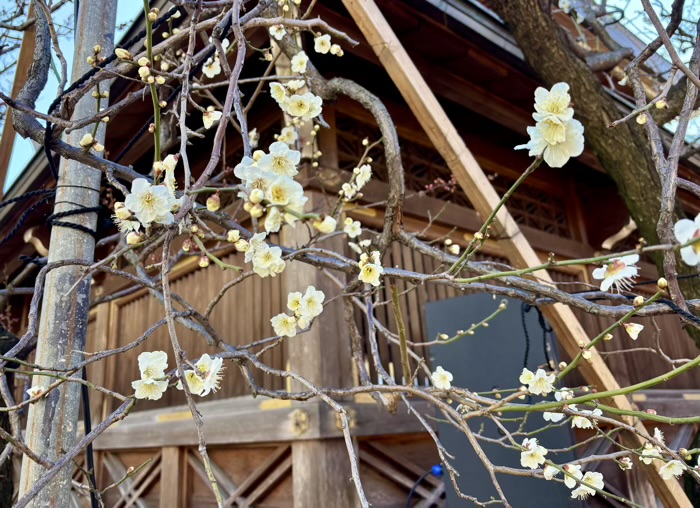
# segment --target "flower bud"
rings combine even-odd
[[[162,109],[166,107],[167,107],[167,102],[163,100],[164,101],[160,101],[159,104],[160,108]]]
[[[613,335],[609,333],[607,333],[603,338],[604,341],[609,341],[613,339]]]
[[[636,307],[638,307],[644,304],[645,300],[644,297],[640,296],[636,296],[633,301],[633,305]]]
[[[104,146],[101,144],[97,142],[91,147],[97,152],[103,152],[104,150]]]
[[[151,22],[155,22],[157,19],[157,14],[154,12],[149,12],[147,16],[149,21]]]
[[[209,258],[205,255],[200,255],[198,263],[199,267],[204,268],[208,267],[210,263],[210,262]]]
[[[339,53],[342,51],[339,45],[337,44],[332,44],[330,49],[330,53],[333,55],[338,55],[339,57]]]
[[[140,67],[145,67],[149,66],[150,62],[147,57],[141,57],[137,62]]]
[[[130,60],[134,59],[130,52],[122,48],[117,48],[116,50],[115,48],[115,53],[118,58],[124,60]]]
[[[567,363],[563,361],[561,362],[560,362],[558,366],[560,370],[563,370],[567,367]]]
[[[647,120],[647,119],[646,115],[642,113],[636,117],[636,122],[641,125],[642,125],[646,124]]]
[[[92,56],[88,56],[86,60],[89,65],[94,65],[95,63],[95,58]]]
[[[79,143],[81,146],[86,148],[91,146],[94,142],[94,138],[93,137],[90,133],[85,133],[87,134],[84,134]]]
[[[139,244],[143,239],[143,235],[139,233],[131,231],[127,234],[126,239],[127,244],[133,246]]]
[[[153,76],[149,75],[146,79],[146,82],[149,84],[154,84],[155,82],[155,80]]]
[[[162,85],[165,83],[165,78],[162,76],[157,76],[156,79],[155,78],[157,84]]]
[[[234,243],[234,244],[240,240],[240,232],[237,230],[232,229],[227,232],[227,241],[230,243]]]
[[[127,208],[123,202],[116,202],[114,205],[115,215],[118,219],[122,220],[126,220],[131,219],[132,215],[131,211]]]
[[[658,288],[662,290],[664,290],[668,288],[668,281],[663,277],[662,277],[658,279],[657,284]]]
[[[102,50],[101,46],[99,45],[95,45],[93,48],[94,53],[97,54],[101,52]]]
[[[668,105],[665,99],[661,99],[655,103],[655,107],[658,109],[663,109],[668,107]]]
[[[256,162],[260,162],[259,161],[265,154],[265,152],[261,150],[257,150],[253,152],[252,157]]]
[[[589,360],[592,356],[592,352],[589,350],[585,350],[581,352],[582,357],[586,360]]]
[[[249,212],[252,218],[259,218],[264,214],[264,210],[263,206],[259,204],[255,204],[251,209],[250,212]]]
[[[264,198],[264,192],[262,189],[256,188],[250,192],[249,199],[251,203],[256,204],[260,203]]]
[[[142,80],[147,80],[147,79],[150,75],[150,71],[148,67],[140,67],[138,71],[138,73]]]
[[[106,116],[101,119],[101,122],[106,123],[108,123],[110,119],[109,116]]]
[[[234,245],[235,249],[239,252],[245,252],[248,250],[249,246],[248,242],[243,239],[239,239]]]
[[[250,212],[253,206],[253,203],[246,201],[243,206],[243,207],[246,212]]]
[[[207,209],[211,212],[215,212],[219,210],[221,206],[221,201],[218,193],[212,195],[207,198],[206,203]]]
[[[185,252],[190,252],[193,246],[193,243],[191,239],[187,238],[188,239],[185,239],[182,245],[182,250]]]
[[[166,72],[168,71],[170,67],[169,63],[165,62],[166,61],[161,61],[160,66],[160,70]]]
[[[154,133],[155,129],[155,124],[153,123],[152,122],[149,126],[148,131],[150,134]]]

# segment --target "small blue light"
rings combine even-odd
[[[443,475],[443,470],[442,466],[438,464],[439,465],[436,465],[432,466],[431,471],[434,476],[439,478],[440,477]]]

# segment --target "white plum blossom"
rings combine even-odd
[[[299,117],[303,120],[309,120],[318,116],[322,111],[322,99],[310,92],[303,94],[295,94],[290,97],[280,104],[285,112],[294,117]]]
[[[571,424],[572,428],[574,427],[584,429],[589,429],[593,428],[593,422],[586,416],[582,416],[576,415],[572,417]],[[592,417],[598,416],[602,416],[602,411],[598,408],[590,410],[577,409],[575,405],[571,405],[570,408],[575,411],[582,413],[585,415],[589,415]]]
[[[221,64],[218,56],[208,59],[202,66],[202,71],[207,78],[213,78],[220,74],[222,70]]]
[[[146,179],[140,178],[136,178],[132,183],[131,193],[125,198],[124,204],[146,228],[153,222],[166,225],[173,223],[174,218],[171,212],[172,208],[177,205],[177,201],[169,190],[165,185],[152,185]]]
[[[523,441],[522,446],[524,449],[521,453],[520,464],[521,462],[522,467],[526,467],[532,469],[538,469],[540,465],[544,463],[546,459],[544,457],[548,452],[548,450],[542,446],[538,444],[538,440],[535,438],[527,438]]]
[[[258,166],[261,170],[271,172],[280,175],[292,177],[298,173],[297,166],[300,161],[301,155],[299,151],[290,149],[288,145],[284,142],[276,141],[270,145],[268,154],[263,155],[258,162]]]
[[[544,160],[552,167],[562,167],[570,158],[579,156],[584,150],[583,125],[573,118],[574,111],[570,106],[571,101],[568,83],[556,83],[550,91],[540,87],[535,92],[535,112],[533,116],[536,122],[535,126],[528,127],[527,131],[531,139],[527,144],[515,146],[516,149],[529,149],[529,156],[543,156]]]
[[[597,494],[595,489],[600,490],[604,488],[604,481],[602,473],[589,471],[584,474],[578,487],[571,492],[571,497],[577,499],[585,499],[592,495]]]
[[[442,366],[438,366],[435,371],[431,375],[431,381],[434,386],[439,389],[444,390],[449,390],[451,387],[451,383],[453,379],[453,375],[448,371],[444,370]]]
[[[154,352],[144,352],[139,355],[138,362],[141,379],[132,382],[132,387],[135,391],[135,398],[140,399],[159,400],[167,388],[169,382],[165,379],[165,369],[167,369],[167,353],[159,350]]]
[[[595,269],[592,274],[595,279],[602,280],[601,287],[601,291],[608,291],[613,285],[619,291],[624,290],[628,290],[631,286],[632,279],[638,275],[639,268],[635,266],[639,259],[639,255],[634,254],[611,259],[603,266]]]
[[[669,461],[663,466],[659,469],[659,473],[661,477],[665,480],[670,480],[679,478],[687,468],[685,464],[678,460],[673,459]]]
[[[298,139],[298,134],[296,129],[292,126],[288,126],[283,128],[277,138],[277,141],[282,142],[286,144],[291,146],[291,145],[295,144]]]
[[[314,48],[315,52],[322,54],[326,54],[330,51],[331,47],[331,39],[330,35],[326,34],[321,36],[316,37],[314,41]]]
[[[554,384],[556,378],[555,378],[554,374],[547,374],[543,369],[539,369],[534,373],[524,367],[523,370],[519,378],[519,380],[522,384],[527,385],[529,392],[535,395],[546,395],[554,390],[553,382]]]
[[[203,113],[203,124],[206,129],[210,129],[214,124],[219,121],[222,116],[222,112],[214,110],[214,107],[209,107],[206,112]]]
[[[583,478],[583,474],[581,471],[581,465],[572,464],[568,464],[563,466],[563,468],[567,473],[564,478],[564,482],[567,488],[573,489],[577,484],[576,480],[580,480]]]
[[[623,323],[622,325],[627,333],[633,340],[637,339],[640,333],[644,328],[644,326],[640,324],[634,323]]]
[[[645,444],[640,456],[640,461],[647,465],[651,464],[655,458],[660,460],[661,456],[660,449],[650,443],[645,443]]]
[[[306,72],[308,60],[308,57],[304,51],[300,51],[292,57],[291,62],[291,68],[292,72],[302,74]]]
[[[366,185],[370,180],[372,176],[372,170],[370,164],[365,164],[357,168],[354,169],[355,179],[355,184],[359,190]]]
[[[271,323],[276,334],[280,336],[285,336],[292,337],[297,334],[297,322],[296,317],[282,313],[277,315],[271,319]]]
[[[254,128],[248,132],[248,136],[250,148],[253,149],[257,148],[259,141],[259,133],[257,129],[258,128]]]
[[[270,86],[270,91],[272,98],[281,104],[285,101],[287,97],[287,93],[286,89],[284,85],[278,82],[271,82],[269,86]]]
[[[359,280],[365,283],[368,283],[376,287],[380,285],[380,277],[384,270],[380,263],[379,252],[374,250],[369,256],[365,253],[361,253],[360,264],[360,271]]]
[[[299,199],[304,196],[303,187],[299,183],[288,177],[284,176],[280,176],[273,180],[267,190],[265,196],[271,205],[286,205]]]
[[[279,25],[274,25],[269,28],[269,32],[272,37],[278,41],[279,41],[283,38],[286,33],[286,29],[285,29],[284,25],[278,24]]]
[[[351,238],[355,238],[361,235],[362,231],[361,227],[361,223],[359,221],[355,221],[351,218],[345,218],[343,231]]]
[[[539,86],[535,91],[535,112],[532,117],[538,122],[554,119],[562,124],[572,120],[575,111],[570,107],[571,103],[571,98],[569,94],[569,84],[561,82],[556,84],[549,90]]]
[[[301,299],[299,308],[298,310],[301,316],[310,321],[312,319],[320,315],[323,310],[323,303],[325,296],[324,292],[316,289],[314,286],[309,286]]]
[[[559,471],[558,469],[548,464],[547,463],[544,467],[543,471],[543,475],[546,480],[551,480],[556,476],[558,475]]]
[[[216,392],[219,388],[220,383],[222,376],[221,372],[222,370],[223,359],[219,357],[211,358],[208,354],[205,354],[196,362],[195,366],[198,376],[203,379],[203,390],[197,395],[205,396],[212,392]]]
[[[700,237],[700,213],[693,220],[687,219],[682,219],[675,223],[674,228],[674,232],[676,239],[679,243],[684,244]],[[681,259],[687,264],[691,266],[697,266],[700,262],[700,241],[680,249]]]
[[[528,143],[516,146],[515,149],[529,149],[529,156],[538,156],[542,155],[546,163],[553,168],[563,167],[571,157],[579,157],[584,149],[583,125],[577,120],[573,119],[562,125],[551,119],[549,119],[532,126],[528,127],[527,131],[531,138]]]
[[[320,232],[324,234],[328,234],[334,232],[337,226],[337,221],[333,217],[329,216],[325,216],[321,222],[320,220],[314,221],[313,226]]]
[[[187,383],[190,393],[196,395],[200,395],[204,390],[204,380],[196,371],[192,370],[185,370],[185,379]],[[184,390],[183,385],[181,379],[176,386],[178,390]]]

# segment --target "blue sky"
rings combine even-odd
[[[11,159],[5,184],[5,191],[10,187],[36,152],[35,144],[31,141],[16,135]],[[136,16],[142,12],[143,6],[142,2],[138,0],[118,0],[117,19],[117,25],[118,29],[116,35],[117,41],[119,40]],[[46,112],[51,103],[56,96],[58,81],[54,73],[50,71],[47,85],[37,101],[36,110]],[[72,67],[72,60],[74,48],[72,34],[60,40],[61,49],[67,61],[69,74]],[[74,7],[72,3],[68,3],[56,12],[54,16],[57,22],[66,22],[71,19]],[[61,67],[56,59],[57,69]]]

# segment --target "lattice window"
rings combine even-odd
[[[508,207],[517,223],[566,238],[571,238],[571,228],[567,217],[565,201],[559,197],[524,184],[518,190],[509,202]],[[439,178],[449,181],[451,173],[441,156],[432,148],[401,138],[402,160],[404,165],[407,190],[418,191],[425,190],[426,186],[435,182]],[[374,140],[380,137],[378,129],[345,116],[338,115],[337,121],[339,168],[345,170],[352,170],[362,155],[364,148],[361,143],[364,138]],[[434,197],[466,207],[472,208],[470,201],[461,189],[457,188],[454,192],[444,189],[431,193]],[[380,151],[376,151],[372,165],[375,176],[380,181],[387,181],[387,174],[383,156]],[[490,178],[497,191],[502,195],[516,181],[494,173]]]

